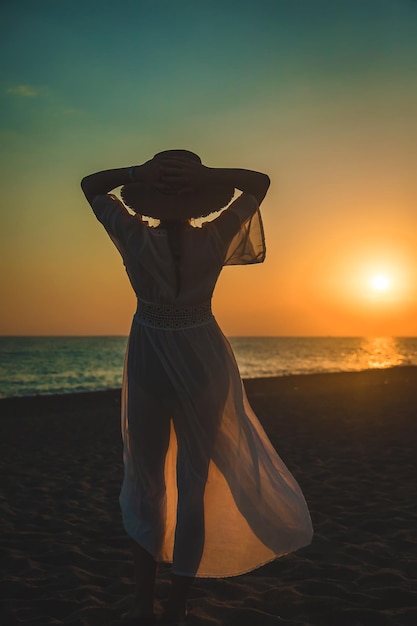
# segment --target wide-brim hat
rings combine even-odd
[[[149,184],[141,182],[133,182],[122,186],[121,195],[124,203],[136,213],[158,219],[183,219],[204,217],[223,208],[228,205],[234,194],[234,188],[227,185],[214,184],[204,185],[187,192],[177,194],[165,193]],[[179,158],[187,158],[201,163],[200,157],[196,154],[187,150],[166,150],[155,155],[153,159]]]

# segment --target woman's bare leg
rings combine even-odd
[[[157,565],[152,555],[145,550],[132,539],[132,550],[134,563],[135,577],[135,598],[133,607],[131,617],[149,617],[153,616],[154,604],[155,588]]]
[[[198,570],[203,552],[205,539],[204,506],[204,495],[211,457],[211,449],[214,443],[217,427],[217,421],[212,419],[212,428],[206,430],[206,448],[203,452],[198,445],[190,447],[192,451],[190,456],[190,449],[182,445],[182,438],[178,437],[177,478],[178,491],[177,514],[177,524],[175,534],[173,564],[179,566],[181,570],[194,574]],[[184,576],[173,573],[168,601],[167,612],[168,619],[173,618],[173,622],[183,620],[186,614],[186,603],[191,585],[196,578],[192,576]]]
[[[185,618],[186,612],[186,603],[191,585],[195,579],[194,577],[182,576],[172,574],[170,591],[168,599],[166,618],[178,621],[180,621]]]
[[[125,470],[125,474],[127,510],[137,516],[139,523],[152,530],[148,547],[153,554],[131,538],[131,546],[134,564],[135,592],[133,607],[127,616],[132,619],[144,620],[137,623],[144,623],[153,616],[157,563],[152,554],[159,555],[164,537],[166,516],[166,503],[164,467],[170,436],[170,419],[164,406],[157,402],[142,389],[136,387],[131,394],[136,402],[132,402],[133,406],[141,406],[142,412],[134,412],[129,422],[128,440],[129,466],[130,472]],[[154,419],[141,419],[141,415],[150,416]],[[133,473],[134,479],[130,478]]]

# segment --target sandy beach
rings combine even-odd
[[[355,373],[312,375],[250,380],[245,382],[249,399],[278,452],[298,480],[311,510],[315,533],[312,545],[245,575],[227,579],[198,579],[191,590],[189,626],[416,626],[417,620],[417,368],[404,367]],[[0,400],[1,454],[3,484],[1,550],[2,554],[1,619],[2,626],[19,624],[101,626],[122,624],[121,614],[129,608],[133,585],[129,541],[122,527],[118,498],[122,477],[122,448],[119,423],[120,390],[103,392]],[[169,566],[160,567],[157,594],[161,601],[166,595],[169,582]]]

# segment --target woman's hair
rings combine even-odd
[[[234,188],[227,185],[205,185],[188,193],[175,195],[165,194],[153,188],[149,185],[139,182],[125,184],[121,190],[121,196],[124,203],[136,213],[153,218],[160,219],[161,215],[166,217],[167,213],[174,215],[180,219],[205,217],[211,213],[218,211],[228,205],[234,194]],[[196,154],[187,150],[166,150],[155,155],[154,159],[161,159],[169,156],[187,158],[201,163],[200,157]]]

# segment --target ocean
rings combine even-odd
[[[127,337],[0,337],[0,397],[26,396],[103,390],[120,387]],[[370,338],[312,337],[229,337],[243,378],[249,378],[332,372],[357,371],[405,365],[417,365],[417,338],[406,338],[374,337]]]

